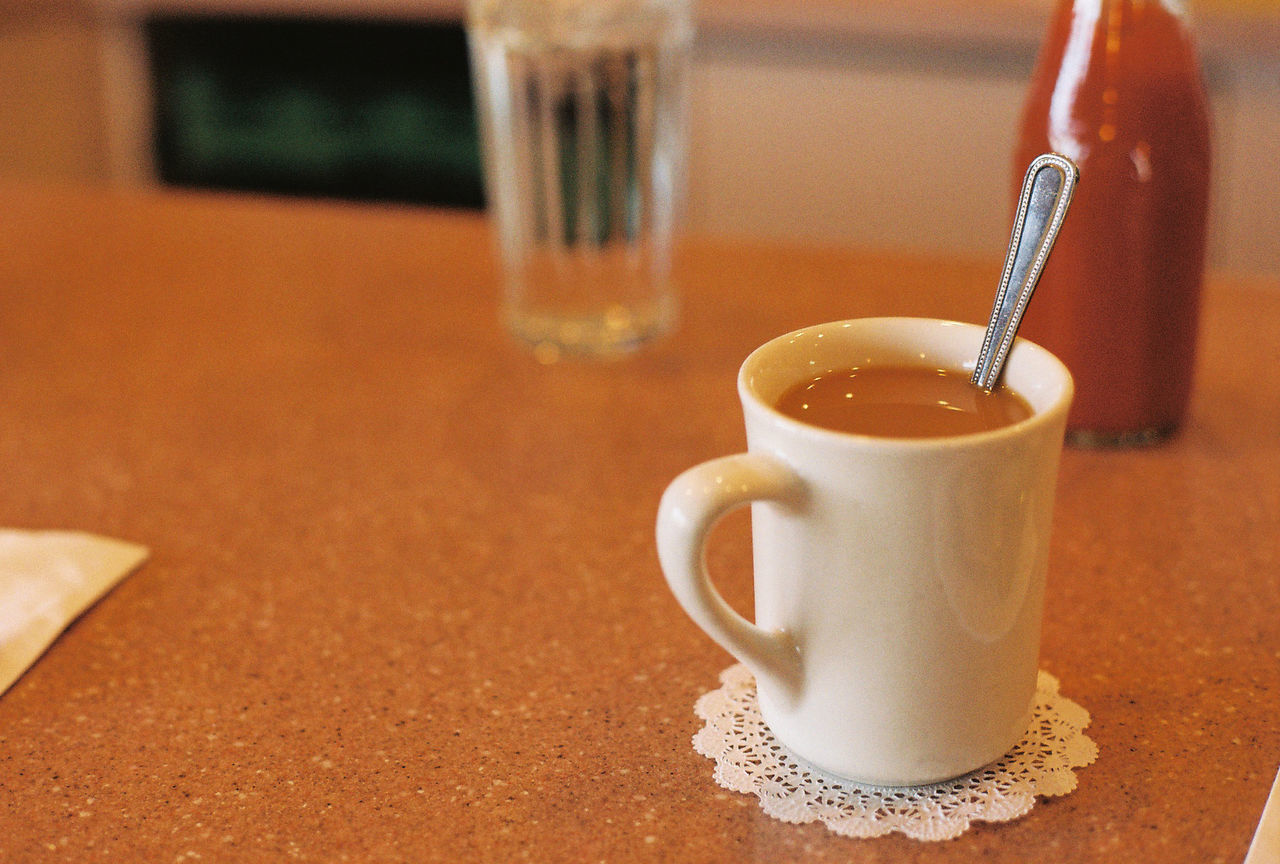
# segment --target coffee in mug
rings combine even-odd
[[[846,433],[901,438],[939,437],[991,430],[1026,419],[1033,413],[1023,398],[1002,385],[989,392],[974,386],[965,372],[921,366],[876,366],[872,365],[829,370],[789,388],[774,405],[780,413],[808,423]]]
[[[659,560],[673,594],[695,623],[754,672],[762,717],[794,757],[832,775],[883,787],[939,782],[977,769],[1003,756],[1025,733],[1032,716],[1054,490],[1073,381],[1062,362],[1025,339],[1015,342],[1003,374],[1007,394],[1026,408],[990,428],[931,437],[855,434],[796,419],[781,405],[786,394],[851,368],[912,370],[885,378],[919,378],[919,367],[947,371],[941,378],[965,388],[983,342],[983,327],[931,319],[885,318],[834,322],[776,338],[752,352],[739,370],[738,387],[745,419],[747,451],[694,466],[675,479],[663,495],[656,524]],[[756,621],[748,621],[725,603],[706,572],[704,546],[711,528],[724,512],[751,505]],[[902,394],[900,379],[884,385],[887,392]],[[833,398],[846,399],[843,383]]]

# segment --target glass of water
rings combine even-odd
[[[504,277],[503,314],[507,327],[546,361],[565,355],[608,356],[632,351],[672,328],[678,302],[671,275],[672,247],[684,198],[690,49],[694,30],[689,0],[468,0],[468,28],[490,212],[496,226]]]

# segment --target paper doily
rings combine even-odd
[[[1083,733],[1091,718],[1085,709],[1058,693],[1058,680],[1043,670],[1039,673],[1032,724],[1023,740],[998,761],[962,777],[938,784],[910,787],[874,787],[834,778],[796,760],[775,738],[760,714],[754,679],[747,667],[738,664],[721,672],[722,687],[699,698],[694,711],[707,723],[692,739],[696,752],[715,760],[714,779],[722,788],[757,796],[765,813],[789,824],[820,821],[838,835],[861,838],[879,837],[896,831],[919,841],[951,840],[965,832],[973,821],[1007,821],[1023,816],[1033,808],[1036,796],[1062,796],[1076,789],[1075,769],[1089,765],[1097,758],[1097,745]]]

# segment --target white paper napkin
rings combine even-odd
[[[1262,814],[1244,864],[1277,864],[1280,860],[1280,772],[1278,772]]]
[[[136,544],[80,532],[0,530],[0,694],[4,693],[36,660],[53,641],[75,619],[148,557],[148,549]]]

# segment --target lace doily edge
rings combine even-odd
[[[871,820],[864,816],[834,816],[807,807],[803,802],[759,788],[759,780],[726,759],[729,750],[723,728],[717,738],[715,720],[733,709],[735,703],[729,691],[747,688],[754,692],[754,677],[739,663],[720,672],[721,687],[703,694],[695,703],[695,712],[705,723],[693,737],[693,748],[701,755],[714,761],[713,780],[724,789],[756,797],[766,815],[788,824],[806,824],[820,821],[836,835],[858,839],[871,839],[897,832],[918,841],[941,841],[958,838],[976,822],[998,823],[1016,820],[1032,811],[1038,797],[1059,797],[1073,792],[1079,783],[1074,770],[1092,765],[1100,755],[1097,744],[1083,732],[1091,720],[1088,710],[1060,693],[1058,678],[1041,669],[1037,681],[1036,708],[1051,708],[1057,729],[1068,733],[1058,738],[1061,746],[1053,765],[1035,779],[1034,789],[1020,782],[997,797],[987,800],[985,810],[924,822],[892,813]],[[910,787],[917,794],[936,788],[940,793],[969,777],[1000,765],[1003,759],[961,777],[930,786]],[[902,791],[828,777],[831,782],[868,794]]]

